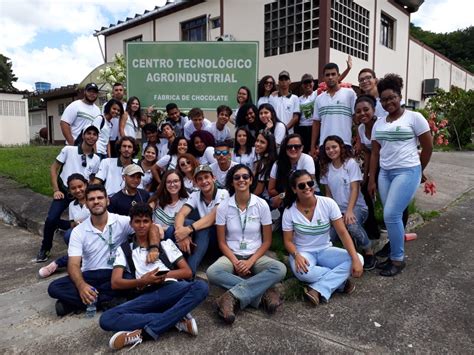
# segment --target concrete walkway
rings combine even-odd
[[[474,268],[472,240],[474,233],[474,210],[473,171],[473,154],[455,153],[435,153],[432,166],[434,179],[438,185],[438,195],[420,197],[427,201],[426,210],[442,209],[442,215],[417,230],[418,239],[406,244],[407,267],[402,274],[394,278],[381,278],[375,271],[365,273],[361,279],[356,280],[357,290],[352,296],[335,295],[328,303],[313,309],[307,302],[286,302],[281,312],[271,317],[260,310],[247,310],[239,314],[233,326],[225,326],[213,311],[212,302],[222,291],[211,287],[211,295],[193,314],[198,321],[199,335],[196,339],[172,330],[156,342],[149,342],[139,345],[133,352],[188,353],[294,353],[298,352],[371,353],[415,352],[420,353],[471,353],[474,346],[474,300],[472,293],[474,286]],[[35,275],[40,266],[32,261],[40,243],[38,234],[50,200],[35,194],[6,179],[0,179],[0,214],[9,221],[27,227],[30,231],[0,223],[1,257],[0,270],[0,353],[100,353],[109,352],[107,345],[111,334],[103,331],[98,327],[97,319],[85,319],[83,315],[73,315],[62,318],[55,317],[54,301],[48,297],[46,290],[50,280],[38,280]],[[59,238],[53,248],[55,258],[66,250]],[[441,194],[450,195],[449,199],[434,203]],[[453,184],[454,175],[458,180]]]

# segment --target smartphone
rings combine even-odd
[[[155,274],[155,276],[161,276],[165,275],[170,271],[168,270],[158,270]]]

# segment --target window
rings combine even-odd
[[[210,25],[211,29],[220,28],[221,26],[221,22],[220,17],[217,17],[210,19]]]
[[[319,43],[319,0],[278,0],[264,5],[264,53],[265,57],[309,49],[318,47]]]
[[[368,60],[369,42],[369,26],[370,12],[366,9],[352,1],[344,0],[333,0],[331,4],[331,19],[330,42],[330,47],[366,61]]]
[[[394,36],[395,24],[395,20],[384,13],[381,14],[380,35],[380,43],[385,46],[391,49],[394,49]]]
[[[414,110],[419,108],[420,106],[420,102],[415,100],[408,99],[408,104],[407,102],[406,108],[409,109]]]
[[[198,18],[188,21],[181,23],[182,41],[206,41],[207,39],[206,32],[207,34],[207,16],[202,17]]]
[[[60,117],[63,113],[65,109],[65,104],[63,103],[59,104],[58,105],[58,114]]]
[[[125,54],[127,53],[126,48],[127,50],[127,43],[132,42],[139,42],[143,41],[143,36],[141,35],[133,37],[132,38],[126,39],[123,41],[124,49],[123,53]]]
[[[25,115],[25,105],[23,101],[4,100],[0,100],[0,116],[13,116],[24,117]]]

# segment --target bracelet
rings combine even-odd
[[[295,259],[298,254],[299,254],[297,250],[293,253],[291,253],[291,254]]]
[[[158,249],[159,251],[159,246],[155,244],[151,244],[153,245],[149,245],[149,248],[148,246],[147,251],[149,251],[154,248]]]
[[[196,231],[194,226],[193,225],[194,224],[189,225],[189,227],[191,227],[193,233],[197,232]]]

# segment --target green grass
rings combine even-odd
[[[0,174],[11,178],[16,181],[25,185],[33,191],[49,196],[53,193],[50,181],[50,167],[61,149],[61,146],[35,146],[4,147],[0,147]]]
[[[427,221],[431,220],[440,216],[440,212],[435,210],[431,210],[433,211],[418,211],[425,221]]]

